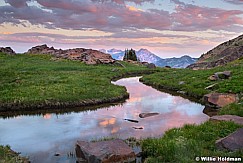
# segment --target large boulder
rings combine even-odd
[[[49,54],[55,57],[60,58],[74,60],[78,60],[90,65],[97,64],[107,64],[114,63],[115,61],[109,54],[103,53],[99,51],[90,49],[79,48],[63,50],[61,49],[56,49],[52,47],[48,47],[46,44],[38,46],[34,47],[33,47],[26,52],[28,54]]]
[[[11,55],[15,55],[16,53],[10,48],[12,47],[7,47],[3,48],[5,47],[0,47],[0,52],[3,53]]]
[[[243,128],[241,128],[239,129],[233,133],[224,138],[220,139],[216,141],[216,147],[219,149],[223,149],[221,150],[226,149],[231,151],[242,150],[243,148]]]
[[[140,118],[144,118],[154,116],[160,114],[158,113],[140,113],[139,116]]]
[[[77,163],[78,162],[80,162],[85,161],[89,163],[111,163],[130,162],[135,160],[136,156],[134,152],[123,140],[119,139],[114,139],[116,140],[103,141],[97,142],[93,142],[77,141],[76,148]]]
[[[243,117],[238,116],[234,115],[218,115],[210,117],[210,120],[213,121],[232,121],[237,124],[243,125]]]
[[[153,63],[149,63],[147,66],[147,68],[152,69],[156,68],[156,65]]]
[[[212,106],[219,107],[217,108],[223,107],[229,104],[237,102],[237,96],[235,94],[221,93],[212,93],[204,95],[203,99],[206,104]]]

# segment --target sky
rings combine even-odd
[[[44,44],[64,49],[80,47],[84,48],[101,49],[110,49],[114,48],[123,50],[132,48],[138,50],[144,47],[162,58],[173,57],[178,57],[184,55],[189,55],[193,57],[197,57],[223,42],[243,34],[243,0],[0,0],[0,47],[10,46],[17,52],[25,52],[33,46]]]

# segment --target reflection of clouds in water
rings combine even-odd
[[[150,87],[138,82],[138,78],[130,78],[117,81],[116,84],[125,85],[130,94],[130,99],[123,104],[109,107],[102,108],[97,110],[59,115],[51,114],[46,114],[42,116],[21,116],[17,118],[0,119],[0,144],[10,144],[13,149],[28,155],[38,157],[39,162],[49,161],[42,156],[44,155],[52,161],[54,157],[49,155],[56,151],[54,150],[69,151],[74,147],[76,140],[95,140],[106,137],[118,137],[122,138],[135,137],[139,138],[150,137],[156,137],[161,135],[170,128],[176,127],[180,127],[185,124],[192,123],[198,124],[208,119],[208,117],[202,113],[204,107],[199,104],[193,103],[181,97],[170,96],[169,94],[160,92]],[[143,112],[157,112],[161,114],[155,116],[142,119],[137,116]],[[124,120],[124,118],[138,120],[140,123],[133,123]],[[133,129],[132,127],[142,127],[145,129],[139,130]]]
[[[105,119],[100,122],[99,121],[99,126],[102,127],[106,127],[106,126],[115,124],[116,120],[115,118],[106,119],[105,117]]]
[[[47,120],[50,119],[51,119],[52,115],[51,117],[51,114],[47,114],[49,113],[45,114],[44,113],[43,118]]]

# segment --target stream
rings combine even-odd
[[[77,140],[87,140],[85,141],[97,140],[106,137],[114,137],[124,139],[131,137],[139,138],[154,137],[162,136],[166,130],[176,127],[180,127],[186,124],[199,124],[208,120],[209,117],[203,113],[204,106],[179,96],[174,96],[167,93],[161,92],[149,86],[147,86],[139,82],[139,77],[133,77],[129,78],[124,78],[112,83],[118,85],[125,86],[130,95],[129,99],[127,99],[125,103],[113,106],[100,108],[101,109],[60,114],[50,113],[39,115],[24,115],[8,118],[0,118],[0,145],[10,145],[13,150],[20,152],[24,156],[29,156],[30,160],[35,163],[62,162],[76,162],[76,158],[71,156],[74,152],[75,144]],[[144,118],[139,118],[139,114],[144,112],[156,112],[160,115]],[[140,121],[137,123],[129,122],[123,119],[130,119]],[[144,129],[135,129],[132,127],[142,128]],[[55,156],[56,153],[60,154],[59,156]]]

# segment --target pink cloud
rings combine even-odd
[[[237,25],[243,25],[243,19],[239,15],[243,14],[243,11],[237,10],[227,10],[215,8],[201,7],[198,6],[181,3],[178,4],[175,9],[176,10],[172,15],[172,16],[174,20],[174,25],[172,29],[177,30],[190,31],[199,30],[197,31],[210,29],[215,30],[229,30],[235,27],[237,27],[242,28]],[[174,0],[174,2],[178,3],[178,1]]]
[[[26,7],[27,5],[27,3],[25,2],[30,1],[32,0],[5,0],[5,2],[10,4],[12,6],[17,8]]]
[[[94,2],[103,2],[101,3],[109,2],[107,3],[113,2],[119,4],[125,4],[127,2],[132,2],[136,4],[140,4],[140,5],[145,2],[153,3],[155,0],[91,0]]]
[[[7,22],[15,23],[20,23],[20,20],[24,20],[28,21],[32,24],[41,24],[48,28],[76,29],[82,29],[87,28],[100,30],[105,31],[119,31],[122,29],[132,29],[136,28],[141,29],[150,28],[162,30],[164,29],[168,29],[171,24],[169,13],[165,11],[160,11],[160,13],[152,11],[147,11],[133,10],[129,9],[126,5],[120,5],[116,3],[97,3],[91,2],[86,0],[81,2],[75,1],[59,0],[54,3],[50,1],[44,0],[36,0],[43,8],[25,6],[17,9],[11,6],[4,6],[0,7],[1,9],[0,14],[5,16],[0,16],[0,23]],[[41,9],[47,9],[53,12],[49,12]]]

